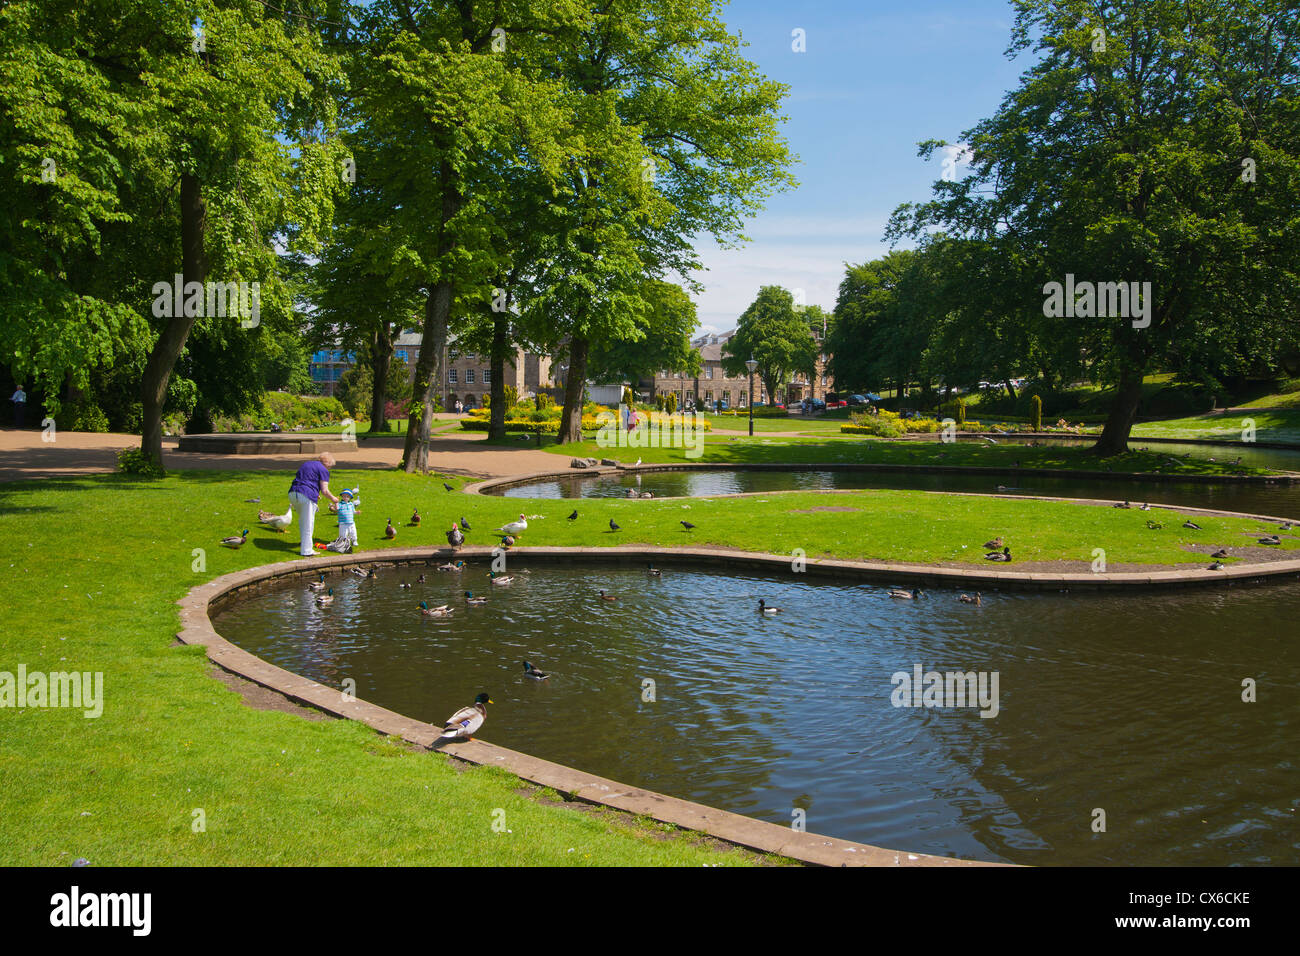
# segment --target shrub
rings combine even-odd
[[[59,423],[60,427],[68,431],[107,433],[110,429],[108,418],[104,412],[93,402],[82,400],[70,404],[63,413],[64,421]]]
[[[161,465],[154,461],[139,448],[126,448],[117,453],[117,465],[119,470],[125,474],[130,474],[148,478],[159,478],[164,476],[165,472]]]
[[[1041,430],[1042,424],[1042,401],[1040,396],[1036,394],[1032,398],[1033,404],[1032,426],[1035,431]]]

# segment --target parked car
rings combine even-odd
[[[851,406],[864,405],[870,404],[869,400],[864,396],[860,394],[852,394],[848,396],[847,404]]]
[[[814,398],[808,400],[808,407],[810,411],[815,412],[825,411],[827,405],[824,400]]]

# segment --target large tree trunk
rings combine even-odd
[[[172,315],[149,355],[142,378],[142,432],[141,451],[161,467],[162,415],[169,379],[197,317],[185,315]],[[189,173],[182,173],[180,187],[182,246],[182,270],[184,283],[205,281],[207,265],[204,249],[204,238],[206,230],[206,209],[197,177]]]
[[[373,385],[370,422],[370,431],[389,432],[390,427],[385,415],[385,409],[387,402],[387,380],[390,373],[392,358],[394,352],[390,328],[388,322],[381,322],[372,337],[371,347],[373,378]]]
[[[492,379],[490,386],[490,407],[489,440],[501,440],[505,438],[505,422],[506,418],[504,370],[506,353],[508,346],[508,312],[497,312],[493,318],[493,336],[490,355],[490,364]]]
[[[437,247],[444,275],[431,289],[426,300],[421,349],[413,385],[413,399],[408,419],[408,429],[404,445],[403,466],[407,473],[427,473],[428,444],[436,394],[445,387],[446,374],[442,367],[442,358],[446,346],[453,294],[446,261],[455,244],[446,227],[460,208],[461,198],[456,186],[455,173],[449,161],[443,161],[439,171],[439,181],[442,198]]]
[[[410,409],[403,456],[404,470],[408,473],[427,472],[428,443],[436,398],[440,389],[444,387],[445,374],[442,369],[442,357],[446,344],[452,294],[451,283],[443,281],[434,286],[427,297],[420,355],[417,363],[413,391],[414,399]]]
[[[569,346],[569,367],[565,381],[565,399],[558,440],[560,444],[578,442],[582,441],[581,423],[587,363],[590,343],[586,337],[575,335],[571,340]]]
[[[1018,396],[1014,387],[1010,379],[1008,378],[1003,382],[1012,402],[1016,401]]]
[[[1136,413],[1141,396],[1143,368],[1126,367],[1121,375],[1108,417],[1099,440],[1091,450],[1094,454],[1105,457],[1126,453],[1128,449],[1127,441],[1136,417]]]

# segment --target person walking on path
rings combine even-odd
[[[329,453],[322,453],[318,458],[303,463],[299,468],[289,490],[288,497],[300,523],[300,556],[313,556],[315,552],[313,546],[314,522],[319,498],[323,494],[336,504],[340,501],[329,489],[330,468],[336,463]]]
[[[14,424],[16,429],[23,429],[25,426],[25,414],[27,399],[27,395],[19,383],[11,399],[14,407],[13,412],[13,416]]]

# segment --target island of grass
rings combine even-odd
[[[201,647],[177,646],[178,599],[193,586],[233,571],[297,558],[297,536],[259,528],[255,512],[284,502],[286,474],[194,471],[150,481],[103,475],[0,485],[0,531],[11,544],[7,571],[0,579],[0,628],[6,636],[4,669],[101,671],[105,674],[103,716],[92,720],[73,710],[0,708],[0,865],[66,865],[81,857],[93,865],[518,864],[744,864],[760,858],[685,833],[673,839],[618,814],[584,812],[534,799],[516,778],[490,769],[460,769],[446,758],[409,750],[354,723],[251,708],[216,679]],[[335,486],[361,488],[360,559],[381,558],[388,547],[441,546],[452,520],[471,519],[470,544],[496,543],[486,531],[524,512],[532,517],[519,545],[713,547],[925,565],[964,567],[983,563],[983,542],[1002,535],[1016,556],[1012,569],[1088,567],[1095,548],[1105,548],[1111,569],[1204,567],[1207,548],[1234,548],[1230,564],[1298,554],[1300,535],[1284,532],[1279,549],[1254,544],[1268,523],[1240,517],[1194,515],[1202,531],[1185,529],[1178,509],[1124,510],[1080,503],[898,491],[797,492],[689,501],[594,499],[577,502],[578,520],[565,520],[576,503],[497,498],[444,491],[443,480],[461,489],[464,478],[335,469]],[[386,517],[410,514],[417,506],[425,519],[418,529],[399,520],[395,542],[382,537]],[[220,538],[252,528],[242,549],[222,548]],[[332,539],[335,520],[325,512],[318,520],[317,539]],[[512,835],[492,830],[495,808],[505,809]]]

